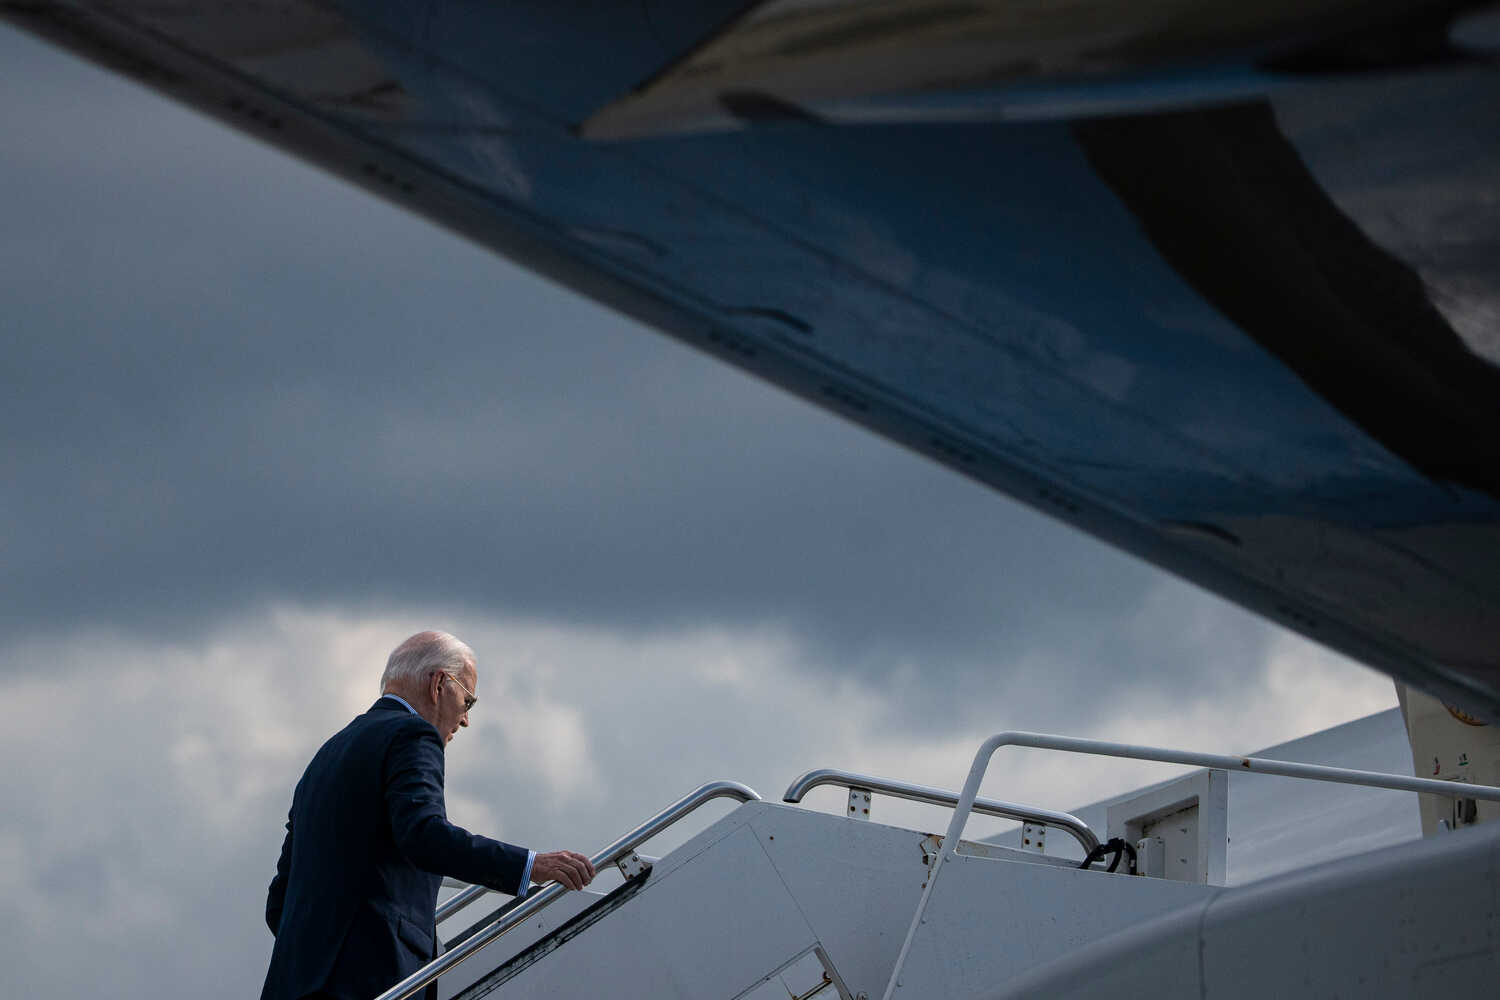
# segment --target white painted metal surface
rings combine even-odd
[[[1229,772],[1228,777],[1228,845],[1226,884],[1241,885],[1323,862],[1415,840],[1421,836],[1416,796],[1396,791],[1292,781],[1255,773]],[[1398,773],[1411,773],[1412,755],[1400,712],[1395,708],[1255,752],[1254,756]],[[1175,778],[1069,810],[1101,833],[1106,829],[1110,806],[1170,784]],[[1069,838],[1054,838],[1048,854],[1081,860],[1083,853]],[[990,843],[1020,847],[1018,829],[995,836]]]
[[[419,993],[429,984],[474,956],[509,930],[530,920],[561,899],[566,891],[559,883],[550,883],[529,893],[499,919],[468,937],[381,994],[376,1000],[404,1000]],[[720,780],[706,783],[665,808],[603,849],[591,859],[596,869],[612,864],[641,844],[674,824],[706,803],[722,797],[743,801],[760,799],[754,790],[737,782]],[[478,899],[489,890],[474,885],[438,907],[435,912],[439,921]]]
[[[1164,837],[1149,836],[1136,840],[1138,871],[1142,876],[1167,878],[1166,846]]]
[[[1052,866],[1026,866],[967,856],[962,850],[946,862],[948,870],[933,892],[892,994],[899,998],[963,1000],[985,996],[999,984],[1040,963],[1068,954],[1120,929],[1179,909],[1202,899],[1212,889],[1195,884]]]
[[[439,1000],[450,1000],[490,971],[558,929],[580,913],[602,900],[606,893],[592,888],[564,895],[544,911],[532,915],[477,951],[471,959],[442,975],[437,984]],[[487,901],[504,902],[503,898],[490,893]]]
[[[815,946],[796,958],[784,968],[778,970],[734,1000],[809,1000],[814,997],[839,997],[852,999],[822,949]]]
[[[497,969],[490,997],[594,997],[604,982],[615,997],[762,999],[773,995],[787,975],[810,990],[820,983],[796,965],[819,948],[832,984],[840,983],[849,1000],[877,995],[889,977],[907,920],[930,870],[922,845],[930,834],[763,803],[748,803],[657,863],[638,891],[599,922],[518,971]],[[1117,930],[1199,899],[1205,887],[1079,870],[1066,862],[1008,848],[965,843],[957,862],[965,871],[946,885],[932,914],[937,935],[913,957],[912,974],[927,985],[914,996],[973,997],[1011,975]],[[838,984],[816,995],[836,995]]]
[[[504,985],[494,996],[536,998],[598,996],[600,983],[619,983],[613,994],[646,997],[736,997],[819,942],[761,847],[753,830],[742,824],[674,870],[652,877],[628,904],[585,934],[563,946]]]
[[[957,856],[951,845],[957,844],[972,811],[982,779],[995,752],[1003,746],[1024,746],[1070,752],[1240,770],[1316,781],[1441,794],[1450,794],[1452,784],[1398,774],[1381,773],[1251,757],[1213,754],[1009,730],[986,739],[976,754],[945,836],[944,847],[934,859],[931,872],[910,923],[882,1000],[892,1000],[902,985],[902,971],[923,928],[944,868]],[[1471,785],[1463,789],[1470,798],[1500,802],[1500,787]]]
[[[444,984],[443,996],[532,998],[649,997],[738,1000],[823,997],[967,1000],[993,997],[1218,996],[1302,1000],[1333,995],[1384,997],[1425,996],[1435,981],[1487,995],[1500,945],[1500,837],[1481,827],[1301,870],[1241,888],[1078,870],[1072,860],[996,845],[955,841],[948,837],[840,817],[752,801],[663,858],[623,893],[601,903],[598,895],[574,894],[486,949],[473,981]],[[1169,870],[1171,819],[1185,838],[1224,839],[1222,773],[1199,772],[1093,808],[1115,819],[1113,832],[1140,833],[1146,867]],[[1415,837],[1415,795],[1277,780],[1275,791],[1347,794],[1357,798],[1402,799]],[[1254,810],[1254,821],[1273,834],[1288,823],[1272,804]],[[1229,775],[1253,793],[1275,780],[1252,772]],[[1192,798],[1199,804],[1192,824],[1184,822],[1177,807]],[[1357,829],[1343,845],[1345,853],[1360,849]],[[1234,843],[1230,857],[1255,845]]]
[[[1423,775],[1464,784],[1500,784],[1500,727],[1489,726],[1472,716],[1429,695],[1398,683],[1397,688],[1416,771]],[[1423,834],[1431,837],[1444,825],[1447,829],[1500,820],[1500,803],[1470,800],[1461,794],[1458,798],[1429,795],[1419,795]]]
[[[1210,890],[1211,895],[1171,915],[1102,940],[999,985],[987,999],[1111,1000],[1137,996],[1163,1000],[1199,1000],[1206,995],[1224,1000],[1303,1000],[1337,996],[1376,1000],[1493,996],[1500,981],[1500,911],[1495,902],[1500,880],[1500,824],[1488,824],[1267,879],[1247,887]]]
[[[1159,841],[1162,853],[1161,870],[1150,873],[1160,877],[1203,884],[1224,885],[1226,880],[1228,797],[1226,773],[1218,768],[1194,773],[1112,804],[1108,809],[1107,829],[1109,838],[1121,837],[1134,845],[1148,839]],[[1155,843],[1147,849],[1155,851]]]
[[[502,965],[495,977],[494,998],[599,997],[602,984],[610,984],[606,992],[615,996],[680,998],[733,997],[755,990],[765,979],[820,943],[749,825],[751,815],[741,807],[659,861],[636,895],[592,928],[512,976]],[[854,827],[839,818],[828,821]]]

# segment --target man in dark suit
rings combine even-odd
[[[443,791],[445,745],[467,721],[477,697],[476,659],[469,647],[445,632],[424,632],[405,640],[390,656],[382,681],[382,698],[321,747],[296,786],[277,869],[269,890],[265,916],[275,941],[261,1000],[300,1000],[311,997],[370,1000],[436,956],[435,904],[443,875],[523,896],[532,882],[554,880],[575,891],[590,882],[595,872],[587,857],[570,851],[535,852],[472,834],[447,822]]]

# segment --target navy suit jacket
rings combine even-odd
[[[275,877],[269,887],[265,920],[276,938],[261,1000],[293,1000],[318,991],[349,1000],[370,1000],[436,956],[435,905],[443,874],[515,895],[528,858],[527,850],[472,834],[447,822],[444,801],[444,742],[435,728],[394,699],[382,698],[322,746],[297,784]]]

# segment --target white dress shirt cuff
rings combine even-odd
[[[528,850],[528,857],[520,879],[520,889],[516,896],[519,899],[525,897],[529,891],[531,882],[531,876],[533,865],[536,855],[535,850]]]

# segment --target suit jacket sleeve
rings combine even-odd
[[[414,718],[409,725],[402,726],[388,748],[384,773],[386,806],[393,837],[399,850],[414,866],[433,874],[449,876],[514,895],[523,888],[520,883],[528,858],[528,850],[474,834],[447,822],[443,790],[444,758],[442,743],[436,729]]]
[[[286,827],[286,833],[277,865],[276,873],[269,887],[265,916],[267,924],[274,936],[278,933],[284,904],[290,868],[292,848],[292,821],[289,815]]]

